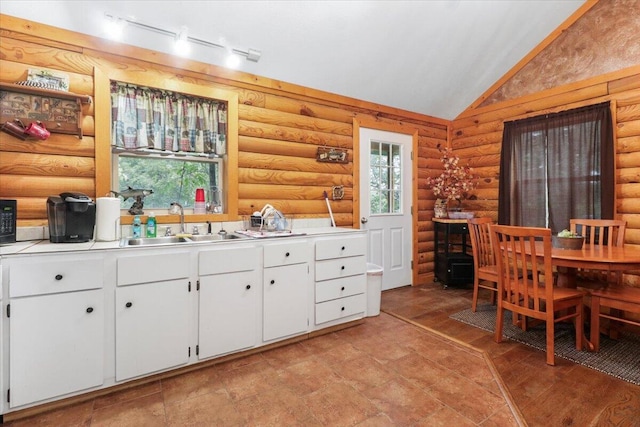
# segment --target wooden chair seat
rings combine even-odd
[[[624,317],[624,312],[628,312],[636,314],[640,314],[640,288],[627,287],[623,286],[610,286],[606,288],[591,291],[591,334],[590,339],[594,351],[598,351],[600,343],[600,318],[606,318],[616,322],[620,322],[640,326],[640,322],[628,319]],[[602,308],[610,308],[609,314],[602,312]]]
[[[479,292],[479,288],[491,290],[491,303],[495,305],[498,280],[494,254],[491,245],[491,240],[488,227],[492,222],[491,218],[487,217],[482,217],[478,218],[472,218],[468,220],[469,231],[473,254],[474,270],[474,289],[472,301],[472,311],[476,311]]]
[[[554,343],[555,345],[554,328],[555,323],[571,319],[575,325],[576,335],[576,349],[583,350],[583,299],[587,292],[568,288],[558,288],[552,285],[553,279],[551,233],[551,229],[528,227],[490,225],[492,245],[494,249],[498,273],[498,302],[495,332],[495,342],[502,342],[504,310],[509,310],[516,317],[537,319],[543,321],[546,327],[546,362],[550,365],[555,365]],[[543,253],[536,253],[536,240],[543,241]],[[551,282],[547,287],[541,278],[546,278]],[[526,322],[522,322],[524,330]]]
[[[626,221],[622,220],[598,219],[570,219],[570,231],[585,237],[585,245],[623,246],[626,227]],[[578,269],[576,281],[579,287],[586,289],[600,289],[610,284],[621,284],[622,272],[609,272],[601,270]]]

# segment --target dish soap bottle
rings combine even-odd
[[[155,238],[157,233],[156,228],[156,220],[155,213],[150,211],[147,221],[146,233],[146,237]]]
[[[141,237],[141,221],[140,216],[136,215],[133,220],[132,233],[134,238],[138,238]]]

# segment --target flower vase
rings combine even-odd
[[[447,218],[448,216],[447,205],[447,199],[436,199],[434,206],[434,217],[437,218]]]

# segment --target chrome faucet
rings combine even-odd
[[[182,205],[181,205],[177,202],[172,202],[170,206],[169,212],[172,214],[176,214],[179,213],[180,215],[180,233],[182,234],[186,234],[184,215],[184,210]]]

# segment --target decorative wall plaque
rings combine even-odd
[[[0,83],[0,123],[11,122],[17,119],[26,125],[32,122],[41,121],[50,132],[77,134],[82,139],[82,131],[81,127],[82,117],[81,103],[91,103],[91,97],[72,93],[38,88],[13,84]]]

